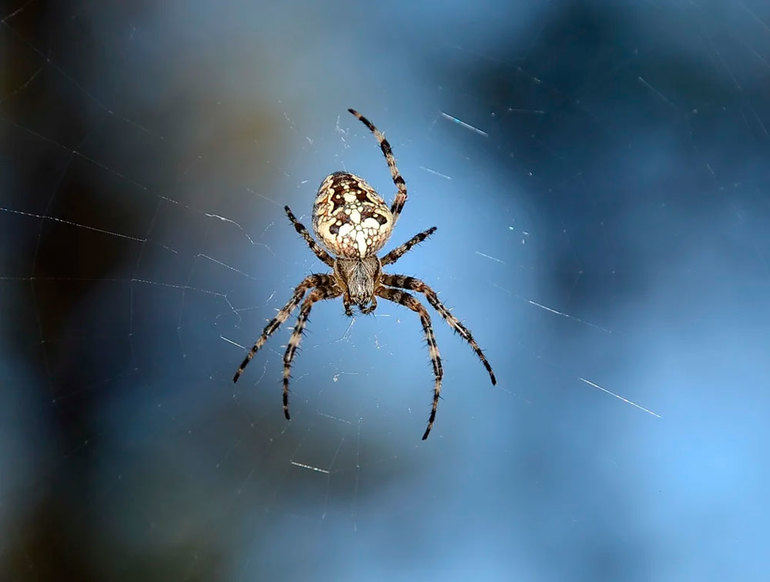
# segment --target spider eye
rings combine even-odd
[[[335,256],[362,259],[376,254],[384,245],[390,236],[393,225],[393,215],[384,201],[366,181],[353,174],[338,172],[328,176],[322,183],[315,200],[313,212],[313,228],[319,239]]]

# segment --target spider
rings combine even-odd
[[[283,358],[283,408],[286,419],[290,419],[288,402],[290,369],[312,307],[316,302],[341,296],[346,315],[353,316],[353,305],[364,315],[376,310],[378,297],[404,306],[419,315],[427,343],[435,380],[432,407],[423,440],[429,436],[435,420],[440,393],[443,369],[428,310],[408,290],[424,294],[428,302],[462,338],[468,342],[486,369],[494,386],[497,382],[492,368],[468,329],[441,303],[435,291],[419,279],[410,276],[384,273],[382,267],[394,263],[417,244],[423,241],[436,231],[436,226],[421,232],[379,259],[376,254],[387,242],[407,199],[406,184],[399,172],[390,145],[384,136],[369,120],[353,109],[347,110],[362,122],[375,136],[386,159],[397,193],[390,207],[362,177],[346,172],[333,172],[322,181],[314,202],[312,222],[315,234],[327,250],[322,249],[287,206],[283,208],[295,229],[316,256],[332,269],[331,273],[309,275],[296,287],[290,300],[266,326],[234,375],[233,381],[237,382],[246,367],[258,351],[301,302],[299,314]]]

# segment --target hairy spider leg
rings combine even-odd
[[[317,242],[313,239],[304,225],[298,221],[290,209],[288,205],[283,208],[298,234],[301,235],[311,250],[319,259],[330,267],[334,267],[334,259],[324,250],[319,246]]]
[[[341,291],[336,288],[326,287],[317,287],[304,299],[295,325],[287,346],[283,359],[284,363],[283,378],[283,406],[285,418],[290,421],[289,407],[288,406],[289,384],[292,361],[300,344],[303,332],[307,322],[313,304],[321,300],[334,298],[340,295]]]
[[[393,275],[383,274],[382,282],[386,285],[416,291],[424,294],[431,305],[445,320],[472,348],[486,369],[490,377],[492,385],[496,385],[496,379],[491,366],[487,360],[478,344],[473,337],[469,329],[464,326],[440,301],[435,291],[421,280],[413,277],[401,275]]]
[[[308,289],[316,287],[336,287],[333,277],[323,274],[312,274],[307,277],[296,287],[290,300],[280,309],[278,313],[265,327],[261,335],[246,356],[233,377],[233,383],[237,382],[246,367],[260,348],[262,347],[267,340],[286,320],[294,309],[300,302]]]
[[[382,257],[381,262],[382,266],[394,263],[405,254],[414,246],[422,242],[438,229],[434,226],[414,236],[405,243],[393,249],[386,255]]]
[[[421,440],[427,439],[435,420],[440,393],[443,370],[439,351],[432,328],[430,316],[425,308],[416,298],[404,290],[382,287],[376,291],[379,296],[385,299],[402,305],[419,314],[427,343],[435,380],[432,407],[427,427]]]
[[[363,123],[373,134],[377,140],[385,157],[391,173],[392,179],[397,189],[397,193],[391,206],[391,212],[393,216],[394,227],[407,199],[407,189],[405,181],[398,171],[395,158],[392,152],[392,148],[383,134],[365,117],[352,108],[347,110]]]

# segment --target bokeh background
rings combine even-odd
[[[0,577],[4,580],[575,580],[768,580],[768,341],[770,337],[770,9],[765,2],[404,2],[50,2],[21,0],[5,4],[0,19],[2,51],[0,202]],[[433,285],[484,347],[500,382],[493,388],[473,353],[435,314],[434,323],[446,367],[443,395],[432,436],[420,442],[430,408],[433,381],[419,321],[413,313],[383,302],[374,316],[345,318],[340,301],[317,304],[295,365],[289,424],[281,412],[281,359],[291,322],[259,353],[236,386],[230,381],[247,348],[305,275],[324,269],[293,230],[281,210],[286,203],[307,223],[316,188],[327,172],[342,169],[359,173],[390,200],[394,191],[384,159],[368,131],[345,110],[355,106],[388,135],[411,194],[391,244],[435,224],[439,231],[396,265]]]

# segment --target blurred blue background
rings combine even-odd
[[[2,51],[0,241],[3,387],[0,394],[0,576],[4,580],[501,580],[768,580],[768,380],[770,220],[770,8],[763,2],[516,2],[358,4],[204,2],[144,3],[39,2],[11,2],[0,16]],[[426,281],[471,329],[496,370],[495,388],[468,346],[433,315],[446,373],[436,424],[428,441],[420,441],[430,409],[433,379],[418,317],[383,301],[374,316],[345,318],[340,300],[316,305],[293,370],[291,423],[281,413],[281,360],[291,321],[259,353],[236,386],[230,380],[244,353],[303,276],[326,270],[295,233],[281,209],[287,203],[308,227],[314,194],[325,174],[342,169],[364,176],[389,201],[395,191],[376,141],[345,109],[355,106],[387,134],[411,194],[388,249],[435,224],[439,231],[393,266]]]

